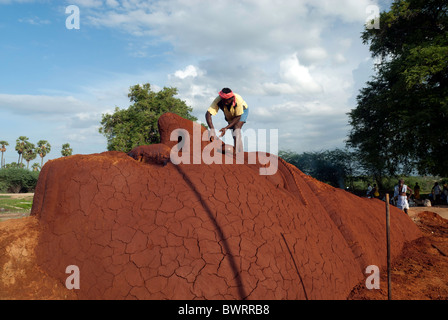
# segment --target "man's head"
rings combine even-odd
[[[404,185],[404,181],[405,180],[401,179],[398,181],[399,185]]]
[[[223,88],[219,94],[224,104],[225,105],[227,106],[233,104],[235,99],[235,96],[231,89],[227,88]]]

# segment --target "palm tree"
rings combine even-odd
[[[22,156],[27,162],[27,169],[29,169],[29,163],[30,161],[35,159],[37,156],[35,148],[35,146],[33,143],[27,142],[27,143],[23,152]]]
[[[24,136],[20,136],[16,141],[16,145],[15,150],[18,152],[19,156],[18,160],[18,164],[23,164],[23,158],[21,158],[21,156],[25,148],[26,144],[29,139],[28,137]]]
[[[6,150],[6,146],[9,146],[9,143],[6,141],[0,141],[0,146],[1,144],[0,150],[2,154],[0,166],[0,168],[3,168],[5,166],[4,159],[4,153]]]
[[[33,171],[39,171],[41,168],[42,167],[38,164],[40,163],[33,163],[32,168]]]
[[[73,152],[73,150],[74,149],[70,148],[70,144],[68,143],[66,143],[62,145],[62,148],[61,153],[63,157],[71,156]]]
[[[45,140],[41,140],[37,142],[38,147],[36,148],[36,152],[38,153],[42,160],[41,161],[41,167],[43,167],[43,160],[46,155],[51,151],[51,146],[49,142]]]

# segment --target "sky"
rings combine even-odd
[[[373,74],[373,62],[367,45],[363,44],[360,37],[367,19],[378,11],[389,10],[392,0],[175,0],[152,1],[132,0],[0,0],[0,139],[10,142],[5,155],[6,163],[16,162],[18,158],[15,146],[18,136],[27,136],[33,144],[45,139],[53,146],[45,161],[61,157],[62,144],[70,143],[74,154],[91,154],[107,151],[107,140],[98,131],[103,113],[112,113],[115,108],[126,109],[131,103],[127,95],[132,85],[149,83],[155,92],[166,86],[178,88],[178,97],[193,108],[192,114],[205,123],[205,113],[222,88],[228,87],[242,96],[249,106],[250,115],[243,129],[277,131],[278,142],[268,134],[266,151],[287,150],[299,153],[343,148],[350,128],[347,113],[356,107],[356,95]],[[263,148],[261,137],[259,142],[246,140],[246,151]],[[218,129],[227,125],[221,112],[212,119]]]

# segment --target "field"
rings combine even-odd
[[[34,194],[30,193],[26,193],[22,194],[0,194],[0,222],[3,221],[14,218],[19,218],[27,216],[30,214]]]

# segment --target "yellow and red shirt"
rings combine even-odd
[[[217,114],[220,108],[221,109],[222,109],[225,115],[226,122],[230,122],[235,118],[242,115],[244,112],[244,110],[248,108],[247,104],[240,95],[234,93],[235,99],[235,103],[228,108],[229,107],[223,106],[225,105],[220,106],[220,103],[223,99],[219,96],[213,101],[208,110],[209,113],[213,116]]]

